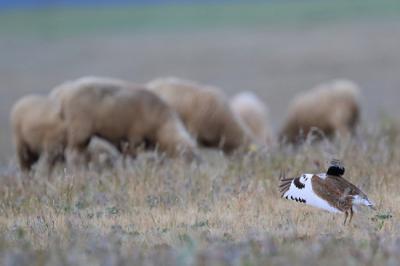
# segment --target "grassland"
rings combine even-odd
[[[237,1],[230,3],[189,4],[128,6],[75,8],[71,7],[34,9],[0,12],[0,33],[8,35],[20,35],[52,37],[67,37],[90,34],[125,32],[145,32],[154,31],[158,32],[188,30],[207,30],[211,28],[262,28],[266,26],[298,26],[303,27],[318,24],[325,24],[358,20],[384,19],[388,20],[400,17],[400,2],[393,0],[384,0],[380,1],[368,0],[347,1],[343,0],[325,1],[309,0],[305,1],[269,1],[256,3],[243,1]]]
[[[287,147],[278,147],[265,151],[252,152],[227,158],[216,152],[204,151],[205,163],[188,165],[179,160],[146,160],[140,158],[124,168],[117,167],[100,171],[70,172],[59,169],[59,173],[46,178],[38,174],[23,179],[12,168],[0,178],[0,255],[3,265],[287,265],[395,265],[400,263],[399,251],[400,215],[398,190],[400,169],[398,162],[400,158],[398,132],[392,129],[364,133],[350,141],[323,142],[316,145],[306,145],[297,150]],[[343,158],[347,166],[347,177],[362,188],[377,205],[377,213],[364,208],[357,212],[351,226],[342,226],[343,215],[333,214],[281,199],[277,188],[279,177],[283,169],[289,177],[304,172],[319,172],[325,170],[326,162],[333,157]]]
[[[400,169],[399,133],[389,119],[379,119],[378,111],[383,110],[395,118],[399,112],[398,97],[400,57],[398,50],[400,22],[400,2],[393,0],[372,1],[318,1],[272,1],[255,5],[243,2],[231,4],[122,7],[109,8],[16,10],[0,11],[0,96],[0,265],[322,265],[400,265],[399,181]],[[317,145],[306,145],[297,150],[282,146],[227,158],[214,151],[204,151],[205,162],[200,165],[188,165],[178,160],[147,160],[142,157],[123,168],[118,161],[115,167],[77,172],[60,169],[47,179],[40,171],[29,177],[20,176],[14,160],[8,118],[12,103],[26,93],[45,93],[64,80],[90,74],[113,76],[144,83],[157,76],[175,75],[221,86],[230,95],[245,88],[256,91],[270,107],[271,119],[276,130],[283,118],[289,102],[295,93],[332,78],[345,77],[355,80],[362,88],[363,128],[358,136],[349,142],[324,142]],[[347,167],[347,177],[362,188],[377,205],[378,212],[363,209],[357,213],[351,226],[342,226],[343,217],[280,199],[277,187],[282,169],[290,176],[305,172],[321,172],[332,157],[343,158]],[[377,130],[366,129],[375,123]]]

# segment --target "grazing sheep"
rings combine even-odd
[[[170,109],[168,105],[158,97],[141,86],[118,80],[105,78],[91,77],[86,77],[73,81],[67,82],[55,88],[51,94],[51,98],[59,103],[63,117],[68,125],[68,150],[75,155],[84,155],[88,158],[87,148],[91,139],[96,136],[112,143],[121,153],[135,157],[138,146],[145,145],[152,147],[158,146],[159,150],[170,156],[184,155],[188,159],[192,159],[195,154],[196,145],[174,111]]]
[[[323,136],[331,137],[337,134],[341,137],[349,136],[354,130],[359,120],[360,113],[359,98],[359,87],[353,82],[346,80],[335,80],[328,83],[322,84],[309,91],[297,96],[290,105],[286,121],[280,133],[280,140],[292,143],[299,143],[311,133],[322,133]]]
[[[267,107],[257,95],[250,91],[245,91],[235,95],[231,100],[230,103],[232,109],[248,128],[258,142],[267,145],[272,145],[272,135],[270,131],[269,121],[268,116],[268,111]]]
[[[45,161],[49,170],[51,170],[55,163],[60,160],[64,160],[64,151],[66,143],[66,128],[56,105],[47,97],[36,95],[28,95],[16,102],[11,111],[11,120],[14,142],[16,148],[16,152],[20,168],[24,171],[29,171],[34,163],[42,157]]]
[[[135,85],[126,81],[113,78],[104,77],[90,76],[86,76],[75,80],[67,81],[53,88],[49,95],[49,98],[61,105],[63,100],[67,99],[68,95],[73,93],[73,91],[78,89],[82,87],[105,87],[112,86],[120,88],[125,88],[130,86],[135,87]]]
[[[174,109],[176,110],[188,130],[197,140],[199,144],[208,147],[221,147],[225,153],[230,153],[242,146],[249,145],[252,141],[251,135],[232,111],[229,105],[229,102],[224,94],[219,89],[214,87],[201,85],[191,81],[183,80],[176,78],[161,78],[149,82],[146,86],[151,91],[158,95]]]

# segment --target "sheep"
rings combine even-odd
[[[135,87],[136,85],[124,80],[106,77],[90,76],[85,76],[74,80],[70,80],[62,83],[53,88],[49,93],[49,97],[60,109],[63,104],[63,101],[69,97],[69,95],[73,94],[75,90],[77,90],[83,87],[104,87],[111,86],[122,88]]]
[[[221,90],[215,87],[203,85],[190,81],[172,77],[167,78],[159,78],[147,83],[146,87],[160,97],[172,107],[178,114],[191,135],[197,140],[198,144],[207,147],[216,147],[221,148],[228,155],[239,148],[254,143],[251,135],[246,128],[230,108],[228,99]]]
[[[26,95],[15,103],[12,109],[10,117],[13,136],[18,162],[21,170],[25,172],[29,171],[36,162],[42,158],[46,164],[48,170],[52,169],[56,162],[64,160],[64,151],[66,144],[66,126],[60,115],[59,110],[55,104],[47,97],[39,95]]]
[[[268,115],[268,111],[267,107],[258,96],[254,93],[250,91],[244,91],[235,95],[230,101],[230,105],[232,109],[236,114],[243,122],[249,129],[255,139],[260,143],[270,146],[273,143],[272,134],[270,130]]]
[[[135,157],[139,146],[147,144],[149,148],[158,146],[159,150],[170,156],[177,156],[181,154],[189,160],[196,158],[196,144],[184,127],[175,112],[161,99],[141,86],[120,80],[96,77],[85,77],[72,81],[66,82],[53,89],[50,96],[59,105],[61,113],[68,126],[67,136],[68,140],[68,152],[74,158],[85,157],[88,162],[89,154],[86,150],[91,139],[96,136],[109,142],[116,147],[119,152]]]
[[[280,140],[296,144],[304,140],[304,138],[311,134],[319,133],[327,137],[332,137],[336,135],[343,138],[351,135],[354,131],[356,126],[359,122],[360,118],[360,106],[359,101],[360,89],[354,82],[347,80],[334,80],[330,82],[322,84],[312,89],[297,96],[290,105],[287,118],[279,135]]]

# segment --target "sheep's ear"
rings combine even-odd
[[[344,166],[340,160],[332,160],[330,165],[326,174],[328,175],[335,176],[343,176],[344,172],[345,174],[345,170]]]

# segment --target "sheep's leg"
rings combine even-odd
[[[128,159],[130,151],[130,146],[128,141],[120,140],[122,141],[117,142],[113,142],[113,144],[121,154],[122,156],[122,168],[126,168],[127,163],[126,163]]]
[[[22,171],[24,172],[28,172],[30,171],[33,164],[38,161],[39,157],[38,155],[30,151],[28,145],[20,141],[17,141],[16,145],[16,149],[18,162]]]

